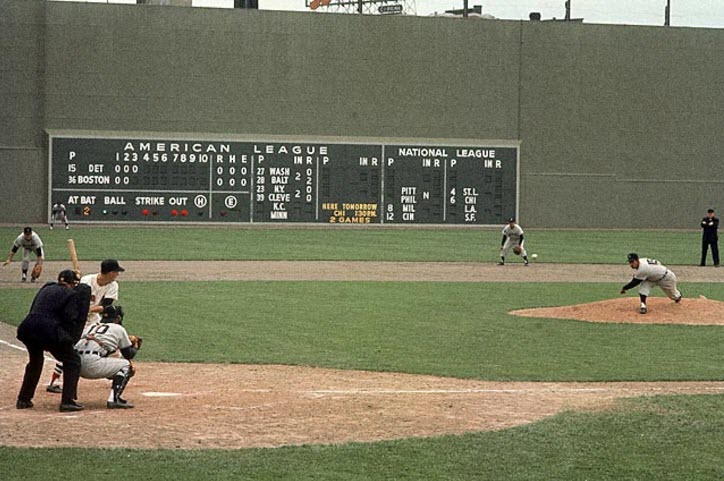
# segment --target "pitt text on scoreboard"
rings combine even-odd
[[[225,140],[99,136],[51,134],[49,150],[49,207],[55,202],[63,202],[77,222],[216,222],[249,223],[265,222],[355,224],[500,224],[518,212],[519,144],[515,141],[459,141],[447,145],[444,141],[377,139],[346,141],[342,139],[307,140]]]

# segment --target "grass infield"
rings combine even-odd
[[[285,364],[415,373],[493,380],[579,381],[649,380],[719,380],[724,359],[724,329],[718,326],[628,325],[517,317],[506,313],[517,308],[574,304],[618,297],[619,284],[526,283],[522,284],[399,282],[217,282],[123,282],[121,303],[128,312],[124,326],[147,339],[141,359],[176,362],[203,362]],[[6,321],[17,324],[24,316],[34,294],[30,289],[1,289],[0,312]],[[682,285],[684,292],[724,300],[724,284],[691,284]],[[638,306],[638,298],[631,297],[632,310]]]

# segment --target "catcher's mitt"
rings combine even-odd
[[[515,255],[520,255],[522,251],[522,249],[519,245],[515,245],[513,248],[513,251]]]
[[[139,349],[141,348],[143,341],[141,337],[133,335],[130,335],[129,338],[134,348]]]
[[[38,279],[42,273],[42,265],[38,264],[36,264],[32,270],[31,275],[31,279],[34,280]]]

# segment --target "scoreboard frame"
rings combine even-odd
[[[208,143],[249,144],[271,145],[303,146],[310,149],[314,146],[326,146],[332,149],[352,149],[379,148],[379,192],[375,210],[370,215],[379,219],[355,219],[368,226],[420,227],[429,226],[445,227],[468,226],[489,227],[501,225],[511,216],[519,218],[520,192],[520,140],[448,138],[330,136],[269,135],[265,134],[234,134],[125,131],[63,130],[46,130],[48,137],[48,217],[50,217],[54,201],[61,192],[65,199],[74,192],[83,192],[83,187],[74,188],[60,185],[54,175],[61,162],[54,158],[54,140],[88,142],[99,141],[165,143]],[[501,150],[512,156],[508,149],[514,149],[513,158],[506,161],[514,163],[513,205],[492,222],[452,222],[443,214],[444,222],[429,222],[423,221],[406,222],[394,220],[386,222],[387,211],[386,206],[393,207],[393,203],[386,204],[386,176],[392,169],[386,165],[387,157],[386,149],[390,147],[398,148],[402,152],[405,147],[414,146],[406,150],[437,152],[446,155],[448,149],[477,149],[476,152]],[[212,202],[209,200],[209,216],[194,221],[190,218],[179,220],[184,209],[174,209],[173,215],[179,217],[166,220],[151,218],[121,220],[117,219],[85,219],[75,216],[73,222],[79,224],[233,225],[246,225],[257,224],[312,225],[316,226],[333,223],[328,220],[334,217],[320,217],[320,170],[318,160],[313,173],[315,214],[314,220],[272,220],[261,218],[255,209],[252,192],[255,187],[253,159],[249,175],[249,192],[235,191],[239,196],[248,194],[248,218],[238,219],[247,215],[243,209],[228,209],[230,218],[214,218]],[[130,190],[98,188],[86,188],[86,192],[137,192],[141,189]],[[449,160],[444,160],[445,177],[442,194],[447,198],[447,168]],[[216,194],[230,193],[222,190],[215,191],[210,183],[209,188],[209,199]],[[185,192],[184,189],[157,190],[162,193]],[[240,214],[237,219],[231,218],[231,212]],[[448,205],[447,200],[442,205],[443,212]],[[258,202],[258,208],[264,207],[264,202]],[[213,159],[208,170],[213,171]],[[71,206],[66,205],[68,212],[72,213]],[[109,165],[107,160],[102,160],[103,165]],[[412,160],[421,160],[413,155]],[[221,216],[225,216],[222,205]]]

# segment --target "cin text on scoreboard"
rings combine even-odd
[[[500,224],[518,212],[519,147],[518,142],[446,141],[379,139],[346,140],[335,138],[302,140],[268,139],[236,139],[125,137],[113,134],[92,136],[69,133],[51,133],[49,143],[49,206],[58,201],[65,204],[71,217],[80,222],[194,222],[376,224]]]

